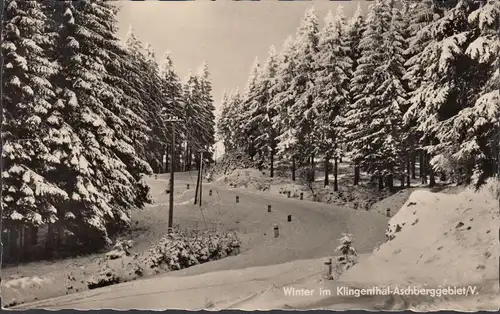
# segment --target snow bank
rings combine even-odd
[[[431,286],[476,284],[498,277],[498,245],[497,232],[499,215],[498,210],[498,202],[487,187],[477,193],[470,190],[454,195],[424,191],[415,191],[398,213],[390,221],[386,235],[392,240],[385,243],[365,262],[357,265],[340,278],[344,281],[359,285],[383,285],[387,286],[396,285]]]

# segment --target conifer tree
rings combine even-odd
[[[359,46],[365,30],[366,25],[362,10],[360,5],[358,3],[357,9],[353,16],[350,20],[347,29],[347,35],[348,33],[347,41],[350,47],[349,52],[349,56],[352,62],[352,66],[351,71],[353,74],[357,69],[358,65],[358,61],[361,57],[361,50]],[[354,185],[357,185],[359,183],[360,173],[359,160],[354,159]],[[354,99],[356,95],[354,91],[349,88],[349,104],[354,103]],[[351,73],[350,79],[349,86],[351,86],[354,77]],[[346,126],[344,120],[344,129]],[[347,148],[350,145],[346,145]]]
[[[207,63],[205,61],[201,66],[198,74],[201,102],[200,106],[201,114],[200,120],[201,131],[198,135],[200,139],[202,149],[206,151],[203,157],[210,161],[213,157],[213,149],[215,142],[215,108],[213,102],[211,81]]]
[[[349,107],[345,120],[347,141],[349,142],[352,158],[355,163],[360,165],[360,168],[366,171],[379,180],[379,188],[383,188],[384,177],[386,170],[382,163],[383,155],[380,149],[384,143],[384,139],[374,130],[383,128],[386,122],[383,116],[383,105],[379,100],[379,83],[384,81],[383,63],[385,55],[383,34],[390,30],[391,20],[391,11],[388,12],[387,7],[381,0],[377,0],[370,6],[366,24],[366,28],[359,46],[361,50],[361,57],[357,62],[357,67],[351,82],[351,93],[355,95],[354,101]]]
[[[57,184],[69,194],[70,200],[58,205],[58,218],[68,232],[77,235],[79,241],[89,247],[98,246],[108,241],[108,232],[128,225],[130,221],[129,211],[142,206],[146,200],[147,188],[139,179],[140,175],[131,173],[131,168],[124,162],[134,159],[134,150],[113,125],[122,124],[113,113],[112,106],[116,100],[111,88],[106,81],[109,44],[113,46],[111,22],[108,18],[113,14],[110,3],[62,2],[55,4],[53,17],[59,30],[54,53],[60,67],[59,72],[52,78],[58,88],[57,95],[59,99],[54,108],[59,110],[61,122],[75,134],[67,145],[58,147],[57,153],[62,158],[57,168],[58,175]]]
[[[241,141],[242,145],[246,145],[246,151],[251,160],[254,160],[256,153],[255,144],[255,140],[257,136],[256,131],[257,133],[256,127],[252,122],[252,109],[259,107],[258,101],[259,95],[258,87],[260,82],[262,69],[258,58],[255,58],[250,70],[249,76],[242,99],[241,106],[241,113],[238,117],[238,123],[241,124],[241,129],[236,140]]]
[[[289,113],[290,117],[290,127],[287,133],[280,137],[280,145],[288,147],[294,159],[298,161],[300,167],[310,166],[314,170],[314,158],[317,152],[313,145],[319,140],[315,130],[314,123],[316,115],[313,109],[314,96],[314,84],[316,77],[316,60],[318,51],[319,33],[319,26],[317,17],[314,8],[310,8],[305,14],[297,31],[295,45],[295,50],[292,56],[296,59],[295,69],[290,87],[289,88],[294,95],[294,100],[291,105]]]
[[[49,17],[45,14],[43,4],[33,1],[10,0],[5,3],[2,39],[2,47],[4,59],[3,77],[4,87],[2,95],[4,122],[2,130],[2,161],[3,165],[2,180],[2,195],[1,204],[4,209],[3,214],[6,224],[13,226],[40,226],[57,221],[57,205],[68,200],[68,193],[53,180],[57,176],[56,169],[61,157],[55,147],[67,145],[74,133],[60,121],[60,117],[53,108],[55,98],[54,87],[50,82],[50,77],[57,72],[56,65],[49,61],[47,49],[52,43],[46,34],[49,24]]]
[[[314,107],[318,117],[315,126],[320,139],[316,144],[319,152],[325,155],[325,187],[329,184],[328,180],[329,172],[328,166],[332,157],[334,160],[334,173],[335,177],[334,186],[334,190],[338,191],[337,176],[337,169],[338,161],[341,156],[340,147],[342,140],[343,133],[342,126],[342,116],[345,112],[349,101],[349,81],[352,69],[352,61],[349,56],[350,52],[350,47],[347,38],[345,17],[343,15],[343,7],[339,5],[335,17],[330,11],[325,19],[325,25],[320,34],[318,65],[318,74],[316,81],[317,96],[314,102]]]
[[[465,52],[470,43],[474,40],[474,33],[469,30],[468,17],[472,10],[471,1],[467,0],[460,0],[456,7],[446,12],[444,16],[431,24],[418,33],[419,38],[430,37],[429,42],[419,54],[418,59],[426,70],[423,74],[420,85],[412,94],[410,101],[410,107],[405,116],[406,121],[414,121],[416,128],[422,135],[420,140],[424,150],[428,156],[432,167],[429,172],[430,176],[430,185],[434,184],[434,172],[439,171],[455,172],[451,169],[457,166],[448,164],[449,159],[446,155],[452,151],[450,142],[446,143],[444,139],[438,134],[443,134],[450,129],[451,119],[463,109],[467,108],[475,99],[483,80],[480,73],[473,70],[481,68],[467,56]],[[460,168],[460,181],[468,181],[472,175],[473,167],[468,165]]]
[[[288,143],[283,141],[283,139],[294,141],[294,135],[291,126],[292,122],[289,113],[290,107],[294,99],[294,91],[290,88],[295,72],[295,61],[294,57],[295,45],[295,41],[290,35],[285,41],[282,49],[278,57],[278,68],[275,83],[271,89],[273,96],[270,101],[270,110],[276,113],[273,122],[276,135],[274,141],[276,145],[276,152],[278,157],[282,159],[286,158],[291,161],[292,180],[295,180],[295,160],[291,153],[291,147]]]
[[[182,84],[175,70],[173,62],[170,53],[166,52],[163,57],[163,59],[159,67],[159,74],[162,84],[162,89],[164,100],[164,107],[170,116],[179,118],[183,120],[185,119],[184,104]],[[183,144],[186,140],[186,131],[184,123],[177,123],[175,127],[176,133],[176,145],[175,150],[176,154],[174,162],[175,171],[179,171],[181,167]],[[167,123],[166,127],[167,131],[170,136],[172,132],[172,124]],[[167,157],[167,163],[166,168],[169,169],[169,165],[168,160],[170,152],[168,151],[164,153]],[[170,147],[170,142],[168,142],[167,147]]]
[[[258,157],[257,162],[259,168],[263,168],[266,164],[270,166],[270,176],[273,177],[274,173],[274,165],[275,145],[274,138],[276,134],[273,123],[273,119],[276,115],[275,111],[271,109],[270,102],[273,96],[272,89],[275,79],[277,68],[277,55],[274,46],[271,46],[266,62],[263,67],[260,79],[258,80],[256,88],[256,97],[250,109],[250,120],[251,128],[254,132],[255,139],[254,144],[255,150]]]
[[[476,62],[476,76],[480,73],[484,74],[484,82],[479,89],[479,96],[450,120],[450,130],[439,135],[441,141],[448,143],[452,151],[447,155],[451,157],[451,164],[465,166],[470,165],[474,167],[473,182],[478,187],[485,183],[487,178],[494,176],[498,173],[499,144],[500,116],[500,72],[500,35],[499,31],[500,21],[500,3],[490,1],[471,13],[468,18],[470,26],[477,32],[478,36],[470,43],[465,52],[470,58]]]

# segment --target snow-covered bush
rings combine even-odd
[[[234,233],[229,233],[193,232],[178,232],[164,238],[158,243],[150,247],[145,257],[146,266],[152,269],[160,269],[165,268],[168,270],[178,270],[202,263],[223,258],[238,252],[240,241]]]
[[[337,247],[335,251],[341,254],[338,258],[337,256],[336,265],[336,273],[339,277],[343,272],[347,270],[353,266],[357,263],[357,253],[355,249],[352,244],[353,240],[353,235],[349,233],[343,233],[339,240],[341,244]]]
[[[130,256],[131,254],[131,249],[133,244],[133,240],[122,240],[118,239],[113,247],[111,251],[110,251],[105,255],[110,259],[116,259],[125,256]]]
[[[119,241],[115,246],[117,251],[123,249],[124,254],[115,258],[106,257],[102,262],[103,268],[98,274],[94,274],[87,282],[88,289],[93,289],[128,281],[133,280],[139,277],[150,275],[164,271],[171,271],[183,269],[191,266],[223,258],[231,255],[235,255],[239,254],[240,242],[235,233],[217,233],[204,231],[202,232],[176,232],[162,239],[157,243],[151,246],[145,253],[132,255],[130,249],[131,245],[131,241]]]

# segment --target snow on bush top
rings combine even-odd
[[[344,275],[340,280],[366,285],[392,285],[433,286],[477,284],[498,277],[497,260],[498,245],[497,232],[499,214],[498,209],[498,202],[492,192],[494,183],[490,183],[477,193],[470,189],[456,195],[418,191],[412,194],[406,203],[390,221],[387,235],[391,240],[385,243],[369,257]]]

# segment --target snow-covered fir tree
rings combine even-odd
[[[170,52],[165,52],[159,67],[159,74],[162,84],[162,92],[164,96],[164,107],[168,115],[185,120],[184,102],[182,84],[177,73],[176,72]],[[175,127],[176,135],[175,151],[177,152],[174,162],[175,171],[181,170],[182,160],[183,144],[186,140],[186,129],[184,123],[177,123]],[[170,135],[172,134],[172,124],[166,123],[165,127]],[[166,159],[170,158],[170,151],[165,151]],[[169,160],[167,160],[166,168],[169,170],[170,166]],[[170,147],[170,140],[166,146]]]
[[[270,167],[270,177],[274,176],[274,161],[276,146],[274,141],[276,132],[272,121],[276,114],[270,105],[270,101],[273,96],[273,86],[275,79],[278,63],[275,47],[271,46],[269,50],[268,57],[262,69],[261,75],[257,82],[256,91],[254,100],[251,104],[250,111],[250,127],[254,132],[253,136],[255,137],[253,145],[257,159],[258,168],[263,168],[265,165]]]
[[[356,70],[358,65],[358,61],[361,57],[361,50],[359,46],[365,29],[365,18],[362,9],[359,3],[353,17],[349,21],[347,28],[347,41],[350,47],[348,56],[349,56],[352,62],[352,66],[351,71],[353,74]],[[359,160],[354,159],[354,185],[357,185],[359,183],[360,173]],[[355,91],[351,89],[352,81],[355,76],[351,75],[349,85],[349,104],[353,103],[356,95]],[[344,122],[344,128],[345,126],[345,120]]]
[[[325,18],[325,25],[319,36],[319,51],[317,61],[318,70],[315,87],[316,89],[316,97],[313,104],[317,117],[315,124],[315,131],[318,136],[318,140],[315,144],[319,153],[325,155],[325,180],[324,185],[328,186],[329,167],[330,159],[334,158],[334,173],[335,177],[334,186],[334,191],[338,190],[337,175],[337,168],[339,157],[341,157],[340,146],[343,140],[342,117],[346,109],[349,102],[349,83],[352,72],[352,61],[349,56],[351,47],[349,45],[346,22],[343,12],[343,7],[339,5],[335,17],[330,11]]]
[[[2,199],[3,217],[7,226],[40,226],[55,222],[58,217],[58,205],[68,200],[68,192],[60,187],[54,179],[57,175],[57,169],[61,156],[57,148],[69,144],[74,133],[70,128],[59,123],[60,117],[53,108],[55,98],[54,87],[50,82],[50,77],[57,72],[56,65],[49,61],[47,49],[52,43],[45,32],[49,25],[49,17],[45,14],[43,4],[33,1],[8,0],[4,5],[2,43],[4,62],[2,77],[4,85],[2,96],[4,121],[1,135],[3,143],[2,160],[3,164],[2,181]]]
[[[449,129],[439,134],[441,142],[447,143],[447,148],[453,149],[447,155],[449,159],[444,163],[457,165],[474,167],[474,172],[472,177],[473,183],[477,186],[484,184],[486,179],[496,175],[498,165],[500,136],[500,71],[500,2],[488,2],[473,12],[467,17],[470,25],[476,35],[466,48],[465,53],[474,63],[476,75],[481,74],[481,85],[470,92],[478,91],[478,95],[470,98],[470,102],[463,105],[467,106],[445,124]]]
[[[108,241],[108,232],[130,224],[130,210],[142,206],[146,200],[147,187],[134,176],[125,162],[134,158],[134,148],[126,142],[124,135],[117,132],[113,127],[118,117],[110,110],[115,99],[106,80],[106,64],[109,59],[108,46],[113,44],[107,35],[114,31],[109,27],[113,22],[104,18],[112,14],[110,4],[81,1],[79,2],[61,2],[54,5],[54,20],[57,21],[58,35],[54,53],[60,69],[53,79],[58,88],[57,93],[58,100],[55,107],[60,114],[58,123],[65,126],[75,134],[66,145],[61,145],[56,151],[59,157],[57,184],[69,194],[69,201],[57,205],[57,217],[64,225],[64,229],[78,236],[78,240],[89,246],[97,246]]]
[[[386,54],[382,56],[384,61],[379,70],[382,74],[382,80],[376,92],[378,97],[376,110],[373,111],[372,117],[381,121],[374,121],[370,124],[371,132],[375,133],[380,140],[381,145],[377,153],[379,160],[377,160],[378,166],[387,180],[388,187],[392,189],[394,176],[398,175],[404,182],[406,167],[406,152],[404,149],[404,131],[402,123],[402,116],[405,110],[407,93],[405,89],[403,77],[405,72],[404,64],[405,60],[404,56],[405,40],[403,36],[404,28],[401,13],[394,5],[392,1],[385,2],[386,13],[391,14],[391,22],[388,30],[383,33],[383,49]]]
[[[387,157],[393,157],[394,151],[390,149],[393,139],[391,135],[393,129],[389,121],[392,117],[384,115],[390,110],[386,107],[387,103],[379,98],[383,95],[381,83],[386,80],[385,65],[388,60],[384,60],[386,56],[384,36],[391,28],[392,14],[391,4],[381,0],[376,0],[374,4],[370,5],[368,16],[366,22],[366,29],[360,42],[361,55],[351,81],[351,93],[355,96],[346,114],[345,119],[346,136],[349,143],[350,154],[354,162],[359,164],[361,168],[379,180],[379,188],[383,188],[384,179],[387,175],[391,175],[393,170],[385,163]]]
[[[237,136],[236,141],[245,148],[249,157],[253,160],[256,154],[255,145],[255,139],[257,136],[256,126],[252,122],[252,109],[259,107],[258,101],[259,95],[258,87],[261,79],[261,66],[258,58],[255,58],[250,70],[249,76],[241,101],[241,113],[236,118],[240,126],[237,130]]]
[[[229,134],[231,140],[229,141],[230,145],[226,148],[228,152],[234,152],[239,151],[241,152],[246,151],[244,146],[245,142],[237,141],[242,133],[242,126],[239,121],[244,113],[242,109],[242,94],[238,88],[228,96],[227,115],[224,116],[227,117],[228,122]]]
[[[474,40],[475,35],[468,22],[468,17],[473,9],[471,0],[460,0],[456,7],[446,12],[444,16],[430,24],[417,33],[419,38],[429,38],[428,43],[416,58],[426,70],[421,77],[421,82],[410,98],[410,107],[405,116],[406,123],[414,123],[416,131],[421,134],[419,141],[429,158],[431,166],[429,170],[431,186],[435,183],[434,172],[445,172],[452,173],[456,180],[466,182],[472,177],[474,160],[470,158],[462,161],[461,165],[453,164],[453,160],[448,157],[453,153],[455,143],[446,140],[445,135],[450,128],[456,115],[462,110],[468,107],[475,101],[484,81],[484,72],[476,71],[481,68],[477,63],[466,54],[466,49]]]
[[[295,64],[296,60],[294,59],[295,43],[293,37],[289,36],[285,41],[278,57],[278,66],[275,83],[271,89],[272,97],[269,105],[270,109],[276,114],[272,121],[275,132],[275,137],[274,141],[276,146],[276,154],[281,159],[286,158],[292,162],[291,173],[292,171],[292,180],[295,180],[295,159],[291,156],[290,151],[291,146],[281,140],[286,137],[290,142],[294,143],[294,135],[291,128],[291,115],[289,114],[290,108],[294,100],[294,91],[290,88],[295,72]]]
[[[294,69],[291,83],[289,87],[289,94],[293,95],[293,101],[288,109],[289,123],[287,127],[279,137],[279,146],[282,151],[287,151],[296,162],[297,160],[299,167],[312,166],[314,163],[314,157],[317,152],[314,145],[319,140],[315,130],[314,124],[316,115],[313,109],[313,104],[315,96],[314,91],[314,84],[316,77],[316,60],[318,52],[319,32],[319,23],[314,8],[307,10],[297,30],[292,58],[295,60]]]
[[[197,135],[201,144],[202,149],[206,151],[203,157],[208,160],[212,160],[213,154],[213,147],[215,143],[215,108],[213,102],[212,87],[208,65],[205,61],[199,69],[198,75],[201,101],[200,105],[201,113],[201,132]]]
[[[224,150],[227,152],[232,152],[234,145],[232,142],[231,125],[231,118],[230,114],[231,106],[228,93],[224,90],[219,106],[220,110],[219,114],[217,118],[217,135],[219,140],[221,140],[224,146]]]
[[[130,72],[128,80],[138,89],[141,99],[141,105],[137,107],[133,110],[146,121],[150,131],[148,134],[149,140],[144,145],[146,159],[155,172],[160,172],[164,169],[163,158],[166,152],[170,137],[171,132],[169,123],[165,121],[169,117],[177,115],[180,111],[180,104],[171,101],[171,97],[166,95],[166,82],[160,78],[160,69],[156,59],[155,53],[151,46],[147,44],[143,44],[134,33],[131,27],[127,34],[125,42],[130,58],[129,64]]]
[[[190,72],[184,85],[184,99],[186,122],[186,148],[185,162],[188,170],[194,165],[198,165],[200,152],[202,150],[208,151],[213,146],[215,139],[214,113],[211,92],[211,87],[208,78],[208,72],[207,67],[203,66],[200,74],[194,74]]]

